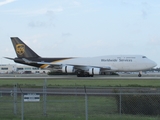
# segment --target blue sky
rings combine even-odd
[[[89,57],[107,55],[144,55],[158,63],[158,66],[160,66],[160,8],[160,0],[0,0],[0,29],[1,33],[0,36],[1,43],[0,52],[1,63],[6,64],[10,64],[15,63],[9,60],[4,59],[5,56],[12,57],[16,57],[16,55],[11,42],[10,37],[18,37],[26,43],[36,52],[41,56],[48,57]]]

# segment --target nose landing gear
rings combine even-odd
[[[141,77],[142,75],[142,71],[140,71],[138,75],[138,77]]]

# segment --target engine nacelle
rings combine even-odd
[[[99,76],[100,72],[100,68],[90,68],[89,71],[90,76],[91,75],[98,74]]]
[[[65,73],[73,73],[74,71],[74,66],[63,66],[62,68],[62,72]]]

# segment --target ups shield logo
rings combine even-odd
[[[23,44],[17,44],[16,47],[16,51],[18,55],[23,55],[25,52],[25,45]]]

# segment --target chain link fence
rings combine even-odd
[[[84,89],[84,92],[76,92],[76,90],[73,92],[56,92],[47,90],[46,84],[43,88],[36,91],[28,87],[25,91],[22,89],[17,87],[17,85],[14,85],[13,89],[0,91],[0,120],[36,120],[34,119],[43,120],[82,120],[98,120],[96,119],[105,120],[117,120],[115,119],[122,120],[126,119],[129,120],[160,120],[160,95],[159,93],[137,92],[130,92],[120,91],[113,89],[112,92],[105,93],[103,92],[96,93],[92,92],[87,92],[87,89]]]

